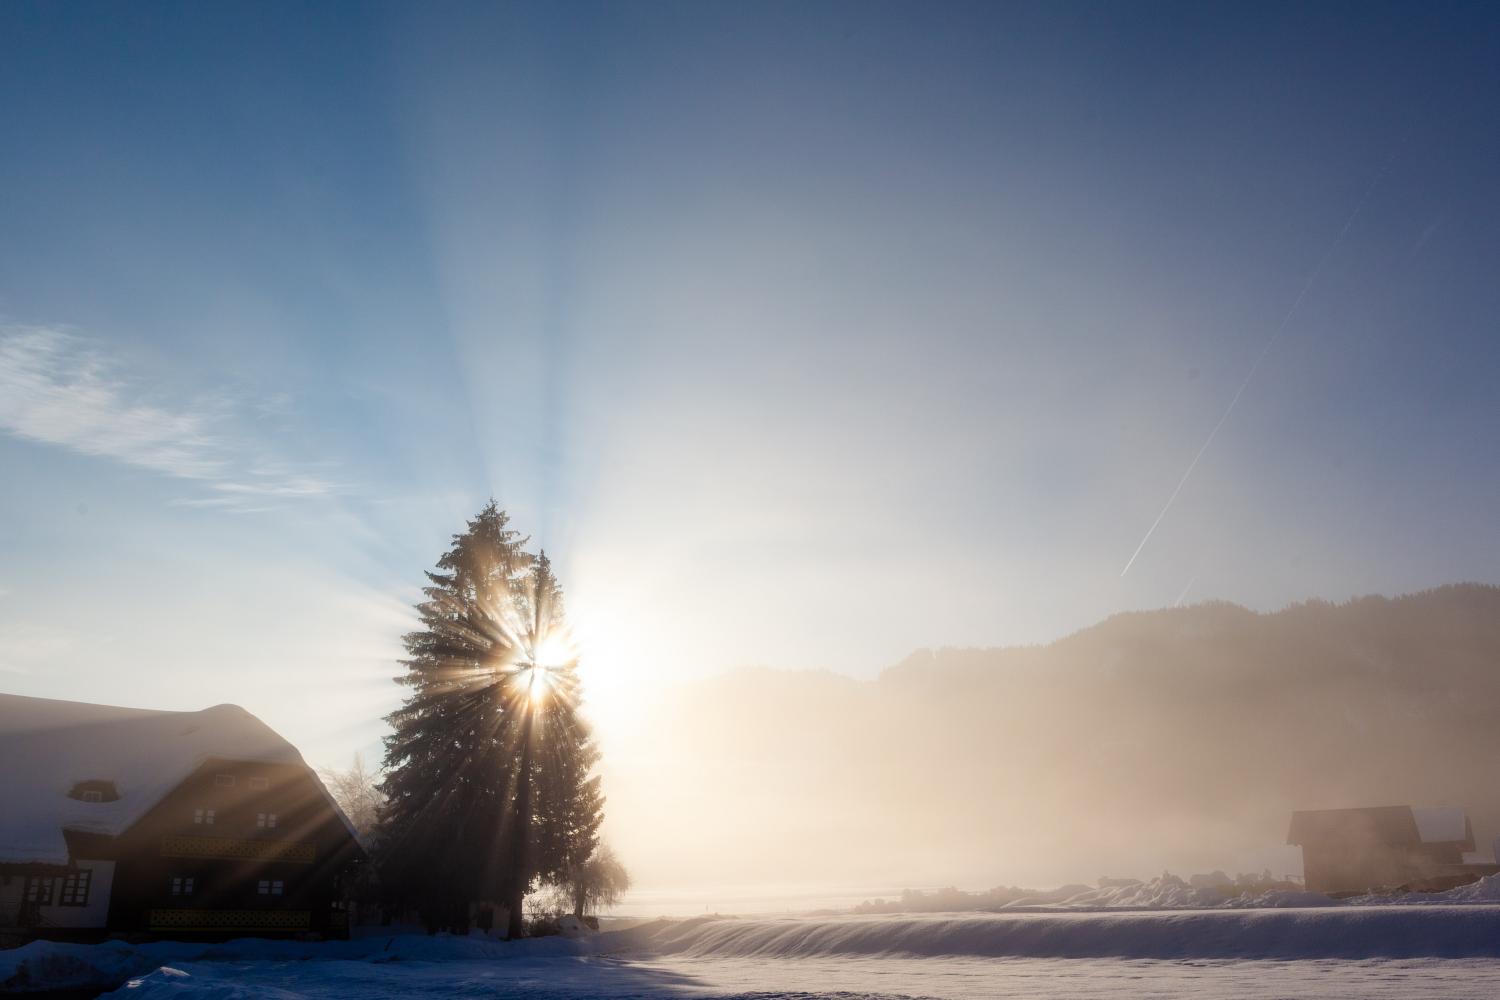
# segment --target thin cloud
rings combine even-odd
[[[292,500],[323,496],[335,491],[332,483],[256,456],[252,447],[232,431],[234,406],[228,396],[203,396],[185,405],[166,405],[152,400],[140,380],[129,375],[122,364],[93,341],[50,327],[0,327],[0,429],[14,436],[142,468],[174,478],[198,482],[220,496],[176,501],[184,506],[218,507],[247,513],[266,509],[266,499]]]
[[[199,497],[197,498],[177,498],[170,501],[169,506],[202,509],[216,509],[238,514],[259,513],[279,509],[279,505],[250,506],[243,499],[234,497]]]

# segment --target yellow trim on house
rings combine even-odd
[[[304,864],[312,863],[315,856],[314,844],[306,842],[185,836],[162,837],[161,852],[162,857],[273,861],[280,861]]]

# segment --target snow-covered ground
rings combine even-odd
[[[250,940],[210,945],[167,942],[133,946],[115,942],[92,946],[39,943],[0,953],[0,992],[114,986],[116,998],[203,1000],[517,996],[553,998],[810,997],[1124,997],[1312,997],[1387,998],[1500,996],[1500,907],[1487,898],[1499,881],[1405,905],[1344,904],[1135,909],[1059,907],[970,913],[663,920],[579,939],[551,938],[508,944],[481,939],[414,935],[317,944]]]

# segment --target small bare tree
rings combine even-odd
[[[632,884],[628,872],[608,845],[601,843],[587,860],[570,872],[567,886],[574,909],[574,916],[581,918],[597,912],[599,908],[615,905]]]
[[[378,773],[368,769],[361,754],[356,751],[351,768],[346,770],[324,769],[321,775],[331,794],[357,831],[368,842],[374,832],[384,797],[379,785]]]

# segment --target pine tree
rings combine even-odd
[[[528,836],[508,839],[515,852],[506,902],[510,915],[510,937],[521,933],[521,901],[538,881],[558,881],[560,875],[590,855],[596,844],[603,817],[603,798],[598,777],[591,774],[600,757],[589,728],[579,713],[580,691],[576,658],[568,639],[561,589],[544,550],[533,563],[526,593],[532,623],[527,638],[529,664],[529,713],[522,723],[522,768],[515,817],[528,831]]]
[[[467,929],[469,900],[498,897],[505,887],[507,845],[501,841],[507,830],[518,774],[516,749],[523,710],[514,691],[514,665],[525,657],[515,612],[531,560],[522,547],[524,539],[508,527],[508,516],[491,500],[439,560],[417,609],[423,628],[404,637],[407,673],[397,681],[414,689],[401,707],[387,718],[395,731],[386,741],[381,878],[396,903],[417,908],[430,928]]]
[[[542,882],[561,883],[593,854],[598,845],[604,802],[600,777],[593,773],[600,757],[589,726],[580,714],[581,693],[577,673],[577,658],[569,651],[551,654],[546,675],[547,692],[537,707],[541,735],[535,780],[537,789],[535,852],[531,869]],[[544,551],[534,567],[534,590],[543,596],[552,635],[567,635],[561,592]]]
[[[492,499],[442,557],[417,608],[424,628],[405,637],[407,673],[399,680],[415,690],[389,719],[395,731],[386,741],[386,805],[382,813],[381,876],[394,903],[418,907],[431,929],[466,930],[470,900],[500,899],[510,908],[510,937],[522,933],[522,900],[540,879],[552,881],[589,858],[597,844],[604,800],[593,769],[600,755],[578,710],[577,660],[567,639],[561,591],[545,552],[533,558]]]

